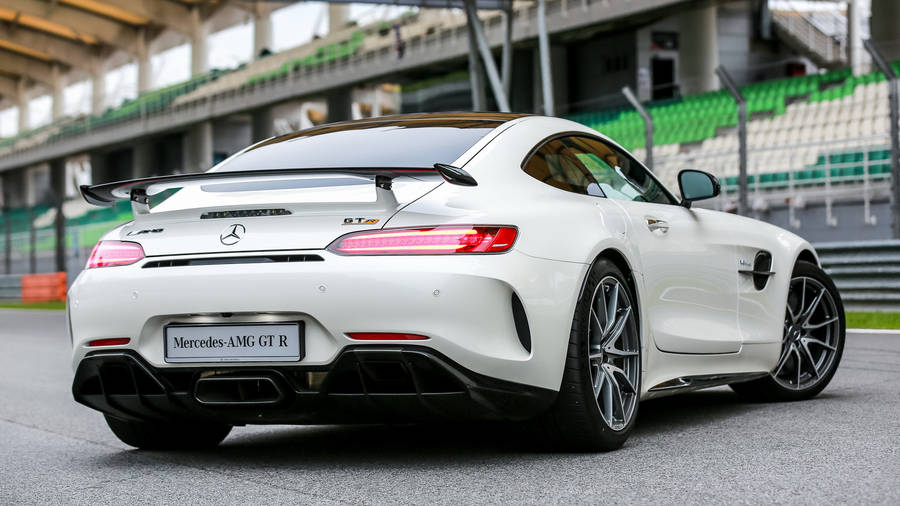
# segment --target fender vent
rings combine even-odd
[[[511,303],[513,318],[517,334],[520,342],[526,351],[530,352],[532,344],[531,339],[530,330],[526,313],[522,303],[516,293],[512,293]]]
[[[763,290],[766,286],[769,279],[772,265],[772,258],[770,253],[765,251],[760,251],[755,257],[753,269],[754,271],[753,277],[754,287],[758,290]]]

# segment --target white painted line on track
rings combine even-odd
[[[846,333],[869,334],[895,334],[900,335],[900,329],[847,329]]]

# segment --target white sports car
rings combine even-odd
[[[130,198],[135,219],[105,234],[69,291],[68,316],[73,347],[74,395],[77,401],[104,413],[111,429],[125,443],[142,448],[181,448],[217,445],[236,424],[360,423],[457,419],[529,421],[543,428],[559,448],[606,451],[622,445],[635,423],[641,399],[725,384],[741,394],[760,400],[809,399],[832,379],[841,356],[846,330],[840,296],[806,241],[782,229],[747,218],[691,207],[692,202],[718,195],[719,181],[704,172],[686,169],[679,174],[681,198],[675,196],[621,146],[581,124],[558,118],[504,114],[456,113],[383,117],[321,126],[257,143],[204,173],[155,177],[83,187],[83,197],[99,206]]]

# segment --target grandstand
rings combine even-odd
[[[489,64],[479,57],[468,16],[459,9],[427,8],[428,2],[399,2],[416,7],[395,17],[358,25],[339,15],[330,21],[328,34],[279,52],[263,51],[271,38],[271,14],[290,2],[217,2],[214,9],[176,0],[127,1],[115,4],[121,11],[138,10],[144,21],[110,19],[74,1],[51,7],[45,21],[68,26],[69,18],[97,21],[100,28],[75,26],[73,37],[95,36],[95,51],[109,58],[106,68],[121,60],[137,36],[155,38],[155,52],[185,40],[191,45],[192,78],[154,90],[144,85],[134,99],[72,117],[56,116],[51,123],[0,140],[0,164],[3,186],[0,244],[8,273],[78,268],[101,232],[131,218],[128,205],[103,210],[84,206],[75,193],[73,164],[87,166],[86,180],[106,180],[203,169],[255,140],[283,131],[331,120],[404,112],[498,107],[504,100],[516,111],[541,113],[550,109],[610,136],[643,158],[645,152],[644,123],[619,92],[624,85],[632,87],[654,119],[654,171],[670,186],[678,170],[687,166],[712,171],[722,179],[724,194],[710,206],[734,212],[737,188],[737,108],[732,97],[720,88],[713,71],[720,63],[735,76],[748,104],[749,178],[753,216],[791,228],[815,241],[841,231],[847,239],[889,237],[890,144],[886,78],[872,69],[858,46],[860,37],[873,36],[890,59],[900,59],[900,16],[891,2],[873,1],[871,26],[843,2],[817,2],[815,10],[803,11],[794,2],[775,0],[621,0],[545,1],[551,71],[548,82],[541,74],[537,3],[529,0],[479,2],[478,19],[488,43],[497,53],[496,72],[505,78],[501,91],[490,84]],[[27,56],[20,54],[8,62],[0,45],[0,104],[23,106],[22,97],[50,89],[56,102],[58,90],[44,82],[60,72],[31,72],[43,65],[84,76],[77,59],[67,54],[31,66],[9,67]],[[255,58],[234,68],[208,69],[203,64],[204,37],[213,30],[253,19]],[[37,0],[10,0],[22,23],[21,30],[39,32]],[[121,40],[101,28],[117,22]],[[44,34],[37,38],[13,40],[17,44],[60,36]],[[512,46],[508,60],[502,48],[508,36]],[[22,95],[22,82],[39,90]],[[441,0],[439,7],[464,5]],[[0,42],[11,33],[0,28]],[[44,52],[57,46],[36,44]]]

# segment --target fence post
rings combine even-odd
[[[747,160],[748,156],[747,151],[747,112],[746,101],[739,89],[727,71],[724,66],[720,65],[714,70],[723,84],[732,95],[737,105],[738,111],[738,125],[737,125],[739,145],[739,166],[738,189],[738,214],[746,216],[749,212],[748,195]]]
[[[622,92],[626,98],[638,112],[644,121],[644,127],[646,151],[645,164],[653,172],[653,146],[654,126],[652,117],[646,109],[637,98],[629,86],[624,86]]]
[[[864,41],[865,50],[871,55],[873,61],[886,76],[889,84],[890,131],[891,143],[891,181],[890,188],[892,219],[892,237],[896,239],[900,238],[900,157],[900,119],[900,113],[898,113],[898,78],[890,65],[874,44],[870,38]]]
[[[56,211],[54,227],[55,235],[55,270],[58,272],[66,272],[66,243],[64,207],[66,187],[65,174],[66,174],[65,163],[63,159],[57,159],[51,163],[51,183],[53,188],[54,200],[54,204]]]
[[[12,255],[11,234],[11,224],[9,214],[10,210],[9,201],[9,197],[10,193],[8,189],[9,181],[8,173],[3,173],[2,179],[3,204],[2,209],[4,217],[4,264],[4,270],[5,274],[11,274],[11,259]]]
[[[831,170],[830,155],[826,153],[825,156],[825,182],[826,204],[826,224],[832,227],[837,227],[837,220],[833,213],[833,199],[831,183]]]
[[[29,231],[29,273],[33,274],[37,272],[37,265],[36,248],[37,240],[36,236],[37,232],[34,225],[34,220],[35,218],[33,206],[29,206],[28,209]]]

